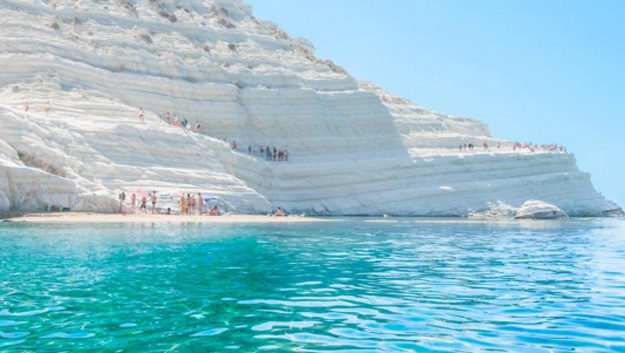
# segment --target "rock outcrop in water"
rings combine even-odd
[[[567,214],[557,206],[550,204],[537,200],[529,200],[524,203],[516,213],[515,218],[518,219],[564,219],[569,218]]]
[[[621,210],[594,190],[588,174],[578,170],[573,155],[567,153],[514,151],[511,142],[494,139],[485,124],[470,119],[453,117],[430,111],[349,76],[341,67],[315,57],[311,42],[289,36],[272,23],[254,18],[250,7],[236,0],[166,2],[159,0],[89,1],[49,0],[0,0],[0,70],[0,210],[41,210],[54,203],[76,210],[115,211],[119,190],[156,190],[170,192],[201,192],[222,198],[235,212],[260,213],[279,205],[296,212],[339,215],[377,214],[454,216],[487,209],[495,201],[518,207],[529,199],[539,199],[559,207],[571,216],[617,214]],[[267,162],[262,156],[247,154],[247,145],[287,148],[290,157],[288,162]],[[175,113],[201,125],[199,134],[163,122],[165,112]],[[459,143],[481,146],[470,152],[458,151]],[[145,122],[138,117],[139,106],[145,109]],[[224,139],[239,143],[235,152]]]

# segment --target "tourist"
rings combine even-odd
[[[198,210],[199,208],[198,214],[201,215],[202,215],[203,211],[204,203],[203,197],[202,197],[201,193],[198,193]]]
[[[140,211],[143,210],[144,215],[146,212],[147,214],[147,199],[145,195],[143,195],[141,200]]]
[[[251,156],[252,152],[252,146],[250,145],[248,145],[248,154],[250,154]]]
[[[285,149],[284,153],[285,161],[288,161],[289,159],[289,153],[287,149]]]
[[[180,198],[180,213],[182,214],[186,214],[186,201],[183,193]]]
[[[156,210],[156,206],[157,200],[156,191],[154,191],[151,196],[152,210],[152,214],[155,214]]]
[[[275,213],[275,216],[278,217],[284,217],[285,215],[285,213],[281,207],[278,207]]]
[[[194,195],[190,195],[190,206],[189,204],[190,212],[193,216],[195,213],[196,207],[195,209],[196,204],[196,200]]]
[[[120,202],[119,205],[119,213],[123,213],[123,204],[125,200],[126,197],[125,192],[122,191],[119,195],[118,197]]]
[[[220,214],[219,209],[218,211],[218,206],[215,206],[210,210],[209,215],[212,216],[219,216]]]
[[[274,145],[273,150],[273,161],[276,161],[277,153],[276,147]]]
[[[29,111],[29,105],[28,101],[26,101],[24,107],[24,111],[27,112]]]
[[[51,105],[49,101],[48,102],[47,100],[46,105],[44,109],[44,113],[45,111],[46,115],[49,115],[51,112]]]
[[[142,107],[140,107],[139,110],[139,116],[143,122],[144,120],[145,122],[144,118],[144,114],[145,115],[144,111]]]
[[[136,213],[136,195],[133,193],[131,197],[131,213],[134,214]]]
[[[195,129],[196,132],[199,132],[201,127],[199,122],[196,122]]]
[[[167,215],[171,215],[171,209],[172,208],[168,207],[166,213]]]
[[[191,198],[190,194],[187,194],[186,201],[186,214],[189,214],[191,210]]]

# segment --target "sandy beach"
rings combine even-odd
[[[278,217],[263,215],[226,215],[214,217],[215,216],[184,215],[136,214],[118,214],[84,213],[36,213],[20,215],[8,216],[4,219],[5,222],[24,223],[220,223],[224,224],[231,223],[302,223],[331,222],[336,220],[324,218],[306,217],[298,216]]]

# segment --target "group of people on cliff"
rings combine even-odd
[[[248,145],[248,154],[253,155],[258,155],[268,161],[289,161],[289,151],[286,149],[278,149],[274,145],[272,149],[268,146],[259,146],[255,147],[251,145]],[[193,127],[188,119],[187,119],[183,113],[179,119],[177,113],[173,113],[173,118],[169,111],[165,113],[160,113],[159,118],[169,124],[169,125],[178,126],[188,130],[192,130],[199,133],[202,128],[198,120]],[[225,138],[221,138],[221,140],[229,144],[232,150],[238,151],[239,146],[236,140],[229,141]],[[145,113],[142,107],[139,108],[139,117],[144,120]]]
[[[566,153],[567,149],[563,145],[553,144],[542,144],[540,145],[531,143],[531,142],[527,143],[523,143],[515,142],[513,148],[515,151],[524,149],[532,151],[530,152],[542,151],[555,152],[559,152]]]
[[[566,149],[563,145],[552,144],[546,145],[544,144],[540,145],[531,143],[523,143],[515,142],[513,145],[513,150],[515,151],[524,149],[533,152],[541,151],[556,152],[561,152],[566,153]],[[463,143],[459,145],[459,151],[471,151],[475,149],[475,145],[472,143]],[[489,146],[487,142],[484,142],[482,146],[485,150],[489,150]],[[502,146],[500,142],[498,142],[496,148],[500,150]]]
[[[167,123],[167,124],[175,126],[180,127],[187,130],[192,130],[198,133],[201,129],[201,126],[198,120],[193,126],[188,118],[183,114],[179,118],[177,113],[173,113],[173,118],[169,111],[165,113],[160,113],[159,118]],[[141,115],[141,110],[140,113]]]
[[[289,161],[289,153],[288,149],[278,149],[274,145],[272,149],[270,146],[264,146],[254,147],[250,144],[248,147],[248,154],[253,155],[258,155],[268,161],[284,162]]]

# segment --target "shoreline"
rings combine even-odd
[[[127,214],[84,212],[33,213],[23,212],[0,212],[0,223],[30,224],[136,224],[155,223],[159,224],[176,223],[236,224],[267,224],[320,223],[335,223],[358,220],[366,224],[402,224],[494,224],[542,225],[560,223],[567,220],[553,220],[494,218],[448,217],[384,217],[380,216],[362,217],[334,217],[330,216],[324,217],[291,215],[286,217],[279,217],[268,215],[255,215],[237,214],[217,216],[199,215],[173,215],[151,214]],[[598,217],[569,218],[568,220],[592,220]]]
[[[84,212],[70,212],[68,213],[30,213],[8,214],[0,215],[0,220],[9,223],[52,224],[109,223],[219,223],[223,224],[250,223],[265,223],[269,224],[274,223],[308,223],[331,222],[338,221],[327,218],[307,217],[298,216],[278,217],[266,215],[224,215],[220,216],[196,215],[172,215],[150,214],[115,214]]]

